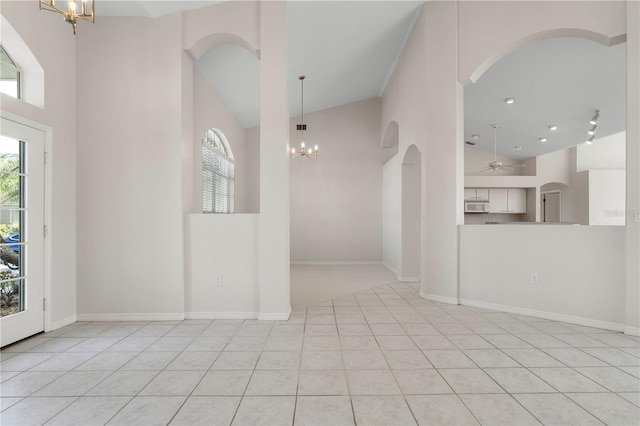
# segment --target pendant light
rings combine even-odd
[[[55,12],[63,15],[66,22],[72,25],[74,35],[76,34],[77,20],[79,19],[88,21],[95,24],[95,0],[68,0],[67,5],[68,6],[66,11],[57,7],[56,4],[56,0],[39,0],[40,10],[45,10]],[[81,3],[79,12],[77,3]]]
[[[304,132],[306,129],[306,125],[304,122],[304,82],[305,76],[303,75],[298,77],[301,83],[301,124],[297,124],[297,130],[300,131],[301,141],[299,150],[294,149],[296,148],[291,148],[290,154],[293,159],[300,156],[308,158],[316,157],[318,152],[318,144],[315,145],[314,149],[307,148],[304,140]]]

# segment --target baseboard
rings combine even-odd
[[[52,331],[63,327],[73,323],[77,321],[77,315],[73,315],[69,316],[60,320],[52,322],[50,330],[44,330],[47,331]]]
[[[461,299],[460,302],[463,305],[504,312],[544,319],[569,323],[579,325],[615,331],[621,332],[626,330],[625,326],[621,324],[575,316],[525,308],[465,299]]]
[[[258,320],[270,320],[285,321],[289,319],[291,312],[291,308],[289,305],[288,312],[284,313],[259,313],[258,316]]]
[[[457,298],[442,296],[424,293],[423,291],[420,291],[420,296],[425,299],[437,302],[455,305],[456,305],[460,304]]]
[[[404,282],[417,283],[421,281],[421,278],[419,277],[407,277],[397,276],[397,280],[401,282]]]
[[[624,328],[624,334],[626,334],[634,336],[640,336],[640,328],[636,327],[626,326]]]
[[[109,314],[77,314],[77,321],[169,321],[184,320],[186,316],[182,313],[113,313]]]
[[[291,261],[289,265],[383,265],[383,261]]]
[[[382,262],[383,266],[385,267],[391,271],[397,276],[398,274],[398,270],[397,272],[396,268],[391,267],[391,266],[384,262]]]
[[[185,312],[185,319],[258,319],[258,312]]]

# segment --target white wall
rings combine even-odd
[[[246,203],[245,208],[247,213],[260,213],[260,127],[253,127],[255,128],[246,129],[245,133],[246,151]]]
[[[640,121],[636,119],[640,114],[640,2],[627,2],[627,88],[628,92],[627,101],[627,146],[626,177],[627,181],[626,206],[629,213],[634,215],[634,220],[628,220],[626,227],[626,302],[626,312],[627,326],[624,332],[640,336]]]
[[[399,273],[401,240],[402,230],[401,225],[402,201],[401,197],[402,193],[402,154],[397,154],[383,165],[382,198],[382,211],[383,223],[382,228],[383,234],[382,238],[383,242],[383,262],[385,266],[397,274]]]
[[[625,169],[626,165],[626,132],[620,132],[606,137],[595,139],[591,145],[581,144],[577,146],[577,163],[576,167],[577,171],[581,171],[593,169]]]
[[[382,168],[380,156],[380,99],[371,99],[305,115],[306,130],[305,139],[308,146],[319,145],[319,155],[312,160],[300,157],[291,160],[291,262],[382,262]],[[295,117],[290,120],[291,147],[300,147],[300,133],[295,130],[301,118]]]
[[[190,318],[257,318],[259,309],[258,302],[258,216],[243,214],[225,215],[203,214],[193,214],[188,216],[187,229],[190,236],[190,251],[192,255],[188,261],[187,267],[190,271],[191,283],[185,287],[185,317]],[[221,283],[218,287],[214,281],[215,276],[221,277]]]
[[[514,226],[462,226],[460,230],[461,245],[460,268],[461,273],[460,290],[461,303],[465,304],[503,310],[622,331],[625,321],[625,286],[624,257],[620,255],[620,246],[624,245],[625,233],[622,227],[585,227],[566,225],[523,225]],[[530,284],[531,273],[539,274],[539,285]]]
[[[589,184],[589,225],[619,225],[624,226],[626,217],[625,202],[625,170],[589,170],[588,174]]]
[[[383,124],[393,119],[399,123],[402,134],[424,135],[418,146],[425,149],[423,211],[426,217],[423,245],[423,294],[437,300],[456,303],[458,294],[457,257],[458,248],[456,223],[462,223],[462,158],[463,136],[461,128],[463,122],[461,91],[458,82],[467,84],[477,79],[485,70],[502,57],[525,43],[538,39],[555,36],[581,35],[607,43],[623,40],[626,26],[625,2],[426,2],[383,96]],[[522,187],[535,187],[550,181],[568,183],[568,172],[564,171],[546,182],[538,182],[537,178],[530,184],[518,185]],[[622,257],[624,247],[617,247],[618,256]],[[550,162],[568,159],[548,158]],[[531,180],[526,176],[520,176],[523,182]],[[419,122],[415,121],[416,112],[421,116]],[[493,186],[478,184],[466,186]],[[538,162],[538,175],[542,171]]]
[[[104,18],[77,37],[78,49],[77,74],[78,100],[78,222],[78,315],[85,319],[181,318],[184,306],[182,184],[181,15],[174,14],[154,19],[130,18]]]
[[[457,224],[464,221],[462,203],[464,162],[462,141],[463,133],[463,100],[461,87],[457,81],[457,4],[452,2],[426,2],[417,19],[384,93],[382,123],[384,128],[392,119],[398,123],[400,133],[399,152],[403,153],[409,145],[414,144],[423,152],[422,177],[422,239],[421,243],[422,261],[422,293],[436,296],[438,300],[455,301],[457,296]]]
[[[198,70],[194,66],[194,122],[193,127],[194,139],[193,143],[194,171],[193,184],[196,208],[193,213],[202,212],[202,174],[201,163],[202,159],[201,146],[201,141],[208,129],[215,128],[221,130],[227,138],[234,156],[235,166],[235,213],[245,213],[247,209],[247,183],[248,179],[247,152],[245,137],[245,130],[236,118],[228,109],[224,103],[210,87]]]
[[[47,184],[50,189],[49,243],[51,248],[51,296],[48,301],[53,328],[61,327],[75,320],[77,275],[76,270],[76,217],[76,147],[77,143],[76,128],[76,76],[76,42],[79,37],[74,37],[70,26],[64,23],[60,17],[53,14],[41,12],[36,1],[3,1],[1,12],[27,45],[45,71],[44,94],[44,108],[39,108],[3,94],[0,101],[1,109],[52,128],[52,137],[48,156],[49,178]],[[80,23],[79,31],[85,32]]]

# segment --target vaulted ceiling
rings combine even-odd
[[[625,130],[625,44],[609,47],[581,39],[557,38],[527,45],[498,61],[475,84],[465,87],[465,140],[477,142],[473,148],[493,153],[494,134],[491,124],[498,124],[497,139],[498,155],[521,159],[554,151],[558,149],[583,143],[587,137],[588,121],[598,109],[601,113],[597,136],[604,136]],[[305,75],[305,113],[316,111],[381,95],[424,1],[290,1],[287,5],[288,21],[289,96],[291,116],[300,115],[300,75]],[[211,50],[196,62],[197,68],[245,128],[259,125],[259,61],[243,48],[225,45]],[[140,16],[153,17],[180,10],[186,10],[217,4],[221,1],[155,1],[143,0],[117,1],[101,0],[98,11],[101,16]],[[504,99],[510,97],[515,99],[514,104],[505,104]],[[558,131],[549,130],[549,125],[558,125]],[[539,138],[547,138],[547,142],[540,142]]]

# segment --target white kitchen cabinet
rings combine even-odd
[[[508,213],[521,214],[526,213],[527,195],[526,188],[507,188],[507,207]]]
[[[489,213],[497,213],[520,214],[526,213],[526,203],[527,199],[526,194],[526,188],[489,188]]]
[[[508,194],[506,188],[490,188],[488,192],[489,192],[489,213],[508,213]]]
[[[464,188],[464,200],[488,200],[489,196],[489,192],[488,188]]]
[[[482,200],[488,200],[489,198],[489,189],[487,188],[476,188],[476,195],[477,199]]]
[[[476,188],[465,188],[464,191],[464,199],[467,200],[475,200],[476,198]]]

